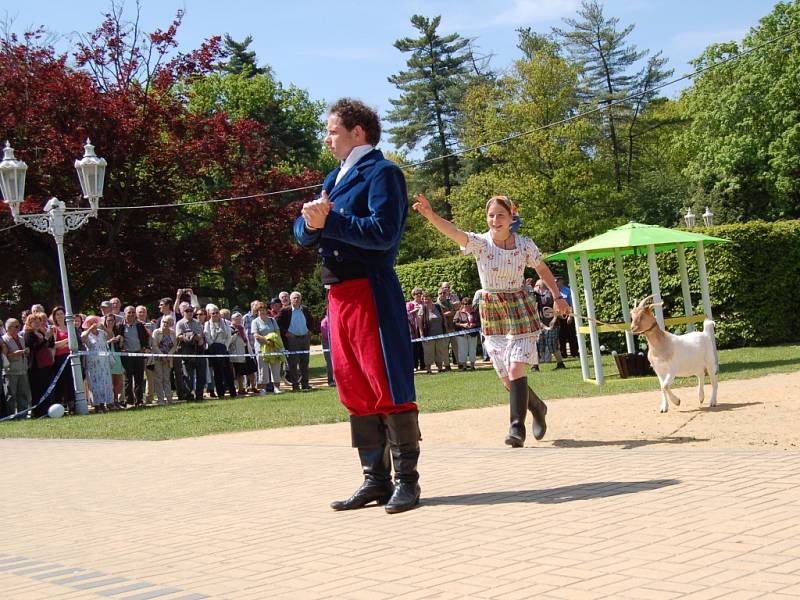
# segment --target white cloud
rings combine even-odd
[[[513,0],[512,6],[496,15],[490,21],[490,25],[507,25],[516,26],[536,24],[546,21],[551,21],[574,15],[579,4],[578,0]]]

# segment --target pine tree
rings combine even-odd
[[[639,51],[635,45],[628,44],[627,39],[635,25],[618,30],[619,18],[606,18],[603,14],[603,9],[597,0],[583,0],[578,13],[579,19],[564,19],[571,29],[567,30],[555,28],[554,33],[562,39],[565,47],[583,68],[583,92],[587,98],[605,107],[603,114],[603,127],[609,140],[613,163],[616,189],[621,192],[624,182],[629,184],[631,176],[630,162],[633,158],[632,140],[635,135],[633,128],[637,123],[638,116],[655,94],[646,94],[641,100],[619,101],[631,93],[647,91],[668,77],[673,71],[662,71],[666,60],[657,55],[650,60],[647,66],[637,73],[632,71],[635,64],[647,55],[648,51]]]
[[[222,70],[227,73],[238,74],[243,74],[250,78],[262,74],[266,74],[270,72],[269,67],[258,67],[256,60],[256,52],[248,49],[253,40],[252,36],[248,35],[243,41],[239,42],[235,41],[227,32],[224,36],[224,46],[228,57],[228,61],[222,65]]]
[[[399,148],[405,147],[412,151],[419,143],[424,142],[425,158],[445,157],[428,164],[425,170],[440,173],[446,196],[450,193],[454,173],[458,165],[456,157],[446,156],[454,151],[456,140],[455,126],[458,116],[458,107],[470,79],[470,67],[476,65],[469,47],[471,41],[455,33],[443,36],[436,33],[441,21],[441,15],[431,19],[415,14],[411,19],[412,26],[421,34],[416,38],[407,37],[397,40],[394,45],[399,51],[412,54],[407,61],[408,69],[387,78],[401,91],[399,99],[389,99],[394,108],[387,115],[388,121],[400,124],[390,130],[391,142]],[[444,209],[449,217],[449,205]]]

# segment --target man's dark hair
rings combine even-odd
[[[174,306],[173,305],[173,301],[172,299],[168,297],[165,297],[160,300],[160,303],[162,303],[170,307]]]
[[[341,98],[330,107],[329,114],[334,114],[339,117],[344,127],[350,132],[359,124],[365,131],[367,142],[374,146],[380,142],[381,130],[380,120],[377,111],[366,105],[361,101],[350,98]]]

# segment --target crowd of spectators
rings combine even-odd
[[[97,315],[75,314],[73,325],[80,352],[86,397],[96,413],[141,407],[147,404],[165,405],[247,394],[280,394],[282,384],[293,391],[309,390],[309,349],[314,322],[299,292],[282,292],[267,305],[259,299],[251,303],[249,312],[242,314],[210,303],[203,307],[191,289],[178,289],[175,299],[164,297],[158,303],[159,316],[150,319],[146,306],[123,306],[119,298],[101,301]],[[48,315],[42,305],[36,304],[17,318],[10,318],[0,325],[0,349],[2,353],[3,385],[0,391],[0,417],[22,418],[47,416],[50,405],[61,404],[68,414],[75,414],[76,404],[72,372],[69,363],[69,339],[64,307],[56,306]]]
[[[94,411],[100,413],[152,404],[165,405],[248,394],[280,394],[285,390],[309,391],[309,355],[312,331],[318,328],[299,292],[282,292],[267,303],[255,299],[244,314],[211,304],[202,307],[192,289],[179,289],[174,300],[167,296],[158,302],[159,315],[151,319],[145,306],[123,306],[119,297],[100,302],[98,314],[75,314],[74,325],[81,352],[85,395]],[[75,412],[74,384],[69,364],[68,334],[64,308],[56,305],[48,315],[38,303],[17,318],[9,318],[0,328],[4,386],[0,392],[0,417],[15,415],[17,419],[45,416],[53,403],[62,404],[70,415]],[[406,306],[411,339],[429,338],[413,344],[415,370],[426,373],[451,371],[454,363],[460,371],[475,370],[479,349],[484,361],[489,361],[480,343],[480,318],[477,303],[478,294],[460,297],[443,281],[435,293],[415,287]],[[540,362],[556,361],[556,369],[564,368],[563,356],[578,354],[574,320],[552,317],[553,296],[541,281],[526,280],[526,289],[535,295],[544,327],[537,342]],[[323,316],[318,327],[324,352],[329,348],[327,321]],[[328,386],[335,386],[329,352],[325,352]],[[563,297],[571,303],[570,291],[557,276]],[[61,372],[45,400],[41,400]]]

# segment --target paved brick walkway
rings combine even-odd
[[[407,514],[387,515],[378,507],[338,514],[327,508],[329,500],[347,496],[358,483],[355,451],[346,446],[345,425],[341,445],[279,444],[234,436],[158,442],[2,440],[4,508],[0,513],[0,595],[4,600],[98,598],[168,600],[298,598],[372,599],[475,598],[800,598],[800,452],[767,450],[710,450],[694,448],[463,448],[423,443],[423,506]]]

